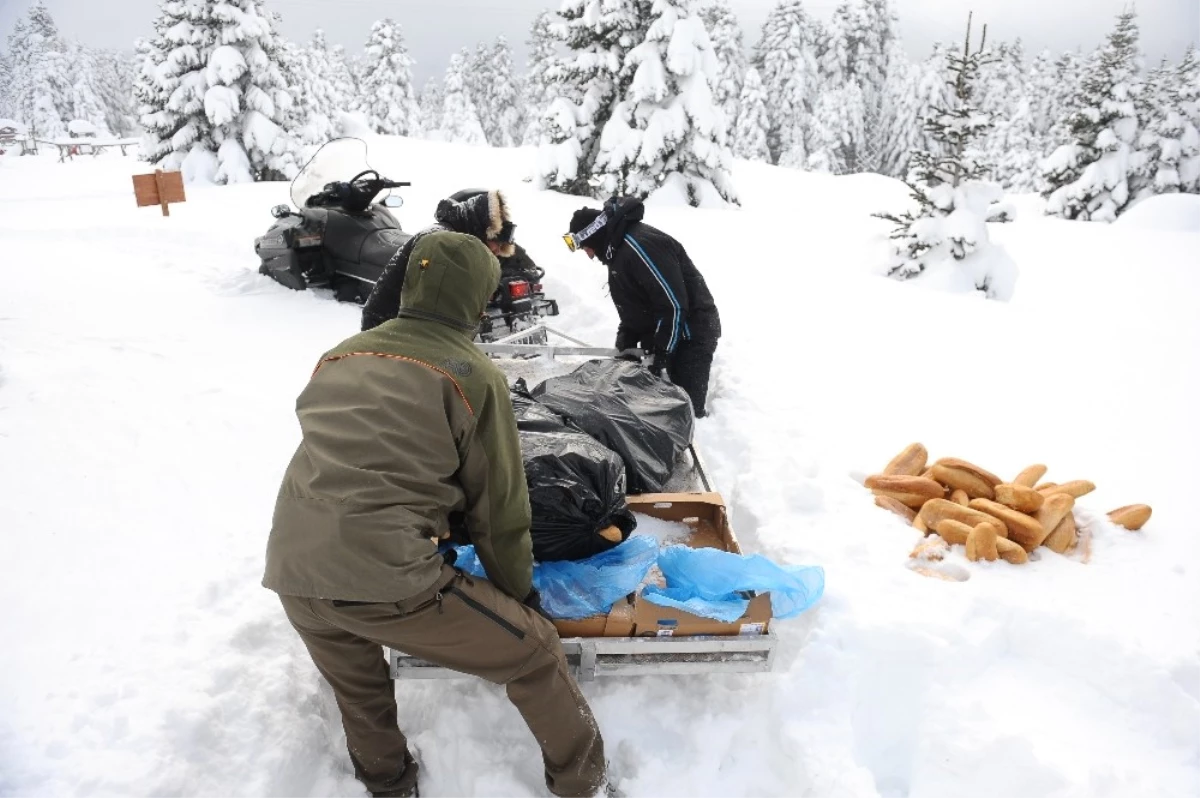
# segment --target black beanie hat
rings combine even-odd
[[[584,230],[596,220],[602,213],[601,209],[589,208],[582,208],[573,213],[569,227],[570,233],[578,233]],[[601,249],[606,240],[606,227],[602,228],[586,239],[582,239],[577,243],[581,247],[585,246],[594,249]]]

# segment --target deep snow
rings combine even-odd
[[[738,211],[650,206],[646,219],[683,240],[717,297],[725,328],[713,375],[712,417],[699,422],[697,436],[745,547],[784,562],[825,566],[826,598],[803,617],[782,623],[776,673],[747,677],[626,679],[585,685],[627,795],[998,796],[1184,796],[1200,790],[1200,546],[1193,528],[1199,405],[1200,234],[1043,219],[1036,197],[1019,198],[1020,220],[990,230],[1021,268],[1012,302],[1000,303],[879,279],[888,225],[868,215],[905,202],[905,187],[879,176],[829,177],[737,162]],[[270,206],[287,201],[287,184],[194,187],[168,219],[133,204],[128,174],[146,170],[132,159],[108,156],[58,165],[53,158],[0,158],[0,527],[5,551],[0,566],[0,795],[364,795],[351,775],[335,705],[271,594],[258,585],[277,482],[298,438],[292,406],[318,355],[358,328],[358,309],[309,293],[293,293],[256,274],[251,240],[268,226]],[[1034,461],[1050,465],[1049,480],[1092,479],[1099,489],[1078,503],[1096,535],[1089,565],[1047,552],[1025,567],[951,559],[972,576],[961,584],[926,579],[905,568],[916,535],[857,484],[912,440],[1010,477]],[[534,191],[526,177],[533,153],[393,139],[372,141],[372,162],[393,177],[414,181],[399,216],[410,229],[426,224],[439,197],[466,186],[497,185],[509,192],[521,241],[547,270],[546,289],[564,308],[556,326],[587,341],[608,344],[616,325],[600,265],[566,253],[559,237],[581,199]],[[543,795],[537,748],[499,689],[477,681],[399,684],[401,722],[424,758],[422,795]],[[1154,505],[1154,519],[1136,535],[1108,525],[1103,512],[1136,501]]]

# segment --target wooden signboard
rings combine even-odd
[[[160,205],[164,216],[169,216],[169,204],[185,202],[186,198],[181,171],[165,172],[157,169],[154,174],[133,175],[133,181],[135,196],[138,207]]]

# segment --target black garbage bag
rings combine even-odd
[[[655,376],[639,364],[618,360],[593,360],[569,374],[548,379],[530,391],[533,398],[620,455],[624,463],[629,493],[661,492],[666,487],[677,459],[692,441],[695,420],[690,398],[684,390]]]
[[[517,418],[520,444],[532,511],[531,534],[534,558],[538,561],[579,560],[607,551],[626,539],[636,526],[635,517],[625,506],[625,470],[620,457],[531,398],[520,381],[513,389],[511,398]],[[599,533],[613,525],[621,532],[619,540],[609,540]]]

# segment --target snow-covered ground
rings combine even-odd
[[[646,220],[682,239],[712,287],[726,328],[714,369],[711,415],[696,433],[746,548],[785,562],[824,565],[828,590],[817,608],[777,627],[781,648],[776,673],[742,677],[609,680],[585,685],[628,796],[1195,796],[1200,789],[1200,537],[1195,532],[1200,393],[1200,234],[1141,224],[1078,224],[1039,217],[1037,198],[1018,198],[1024,218],[991,231],[1021,268],[1013,302],[999,303],[876,278],[888,225],[868,215],[905,201],[904,186],[879,176],[833,178],[738,162],[739,211],[649,207]],[[134,207],[129,175],[146,169],[131,159],[109,156],[58,165],[53,158],[0,158],[0,755],[0,795],[364,795],[350,773],[335,705],[271,594],[258,585],[277,482],[298,438],[292,405],[319,354],[358,329],[358,309],[308,293],[293,293],[258,275],[251,243],[287,196],[286,184],[194,188],[169,217]],[[1096,536],[1089,565],[1042,550],[1027,567],[952,559],[972,576],[962,584],[926,579],[905,567],[917,536],[857,483],[913,440],[1009,477],[1036,461],[1050,465],[1049,480],[1090,479],[1100,487],[1078,503]],[[564,308],[557,325],[574,336],[605,345],[616,328],[600,265],[567,253],[559,237],[581,199],[537,192],[523,182],[532,154],[397,139],[372,142],[373,164],[395,178],[413,180],[401,218],[410,229],[425,225],[438,198],[465,186],[501,186],[511,195],[520,239],[547,270],[547,290]],[[543,795],[538,750],[500,690],[479,681],[398,684],[402,723],[424,759],[422,795]],[[1113,528],[1103,513],[1136,501],[1153,505],[1154,517],[1140,534]]]

